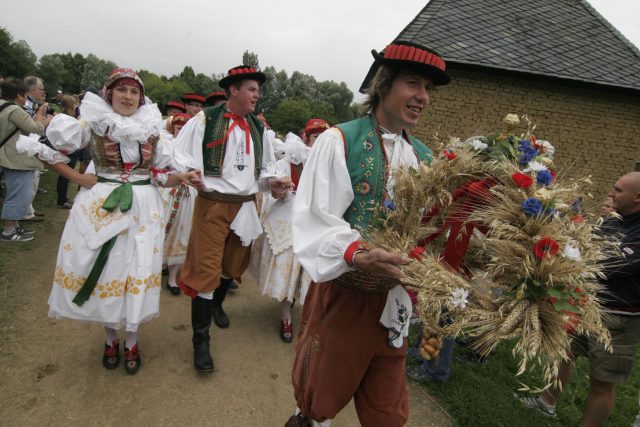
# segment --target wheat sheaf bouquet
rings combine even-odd
[[[490,135],[450,141],[431,165],[421,164],[418,169],[404,168],[394,172],[395,188],[393,199],[386,200],[378,209],[381,220],[367,232],[367,242],[370,247],[380,247],[390,251],[408,254],[414,260],[402,268],[406,276],[402,282],[417,292],[417,310],[425,326],[424,336],[466,335],[472,338],[471,346],[485,357],[503,340],[515,339],[514,356],[519,359],[519,375],[536,364],[542,367],[547,385],[556,383],[559,363],[567,359],[572,333],[585,333],[595,337],[606,347],[610,347],[610,334],[603,324],[601,307],[597,296],[604,260],[618,247],[615,239],[598,234],[600,218],[583,210],[582,203],[592,197],[588,192],[589,178],[569,179],[557,175],[552,158],[554,149],[547,141],[538,141],[533,133],[535,127],[523,116],[527,129],[523,132],[516,131],[521,119],[513,113],[505,117],[505,130]]]

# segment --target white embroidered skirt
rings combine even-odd
[[[114,184],[97,183],[91,190],[82,189],[78,194],[61,238],[52,290],[49,300],[50,316],[98,323],[117,330],[123,323],[128,331],[136,331],[139,324],[158,315],[164,230],[163,209],[159,192],[153,185],[133,186],[133,204],[131,210],[124,214],[117,208],[111,214],[100,208],[108,195],[115,188]],[[118,236],[90,298],[81,307],[72,302],[84,283],[92,268],[100,250],[102,243],[114,235],[114,230]]]
[[[292,240],[292,229],[291,216],[293,201],[293,197],[277,201],[267,194],[262,207],[262,223],[264,232],[254,243],[251,262],[249,269],[256,281],[263,295],[268,295],[280,301],[286,299],[292,302],[294,298],[302,304],[306,295],[311,278],[305,272],[293,253]]]
[[[193,213],[197,191],[187,185],[186,188],[176,187],[172,189],[167,188],[161,189],[164,208],[165,208],[165,229],[167,230],[164,242],[164,257],[163,262],[168,265],[180,265],[184,263],[191,229]]]

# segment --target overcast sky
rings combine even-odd
[[[372,60],[370,49],[381,49],[398,35],[426,4],[427,0],[328,0],[320,1],[292,0],[238,0],[234,1],[206,0],[175,1],[157,0],[102,1],[88,0],[14,0],[1,2],[0,24],[12,34],[15,40],[25,40],[38,57],[46,54],[71,52],[85,55],[92,53],[100,58],[112,60],[120,66],[147,70],[168,76],[179,73],[186,65],[191,65],[196,73],[226,73],[229,68],[240,64],[245,49],[257,53],[261,67],[272,65],[278,70],[285,69],[289,75],[295,70],[315,76],[317,80],[345,81],[352,91],[356,92]],[[640,2],[636,0],[588,0],[599,12],[636,46],[640,46]]]

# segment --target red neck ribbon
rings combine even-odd
[[[223,138],[206,144],[206,148],[211,148],[226,142],[228,139],[230,134],[236,126],[240,127],[244,131],[245,135],[246,153],[248,156],[250,153],[250,147],[251,137],[249,125],[243,117],[230,112],[223,113],[225,118],[233,119],[233,123],[229,127]]]

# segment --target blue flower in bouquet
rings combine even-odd
[[[530,162],[538,153],[537,149],[527,140],[520,140],[519,143],[518,150],[521,154],[520,160],[520,164],[524,165]]]
[[[521,205],[526,215],[531,216],[536,216],[540,215],[543,211],[544,207],[543,206],[543,202],[537,198],[534,197],[524,200]]]
[[[384,207],[389,210],[393,210],[392,211],[396,209],[396,206],[394,202],[390,199],[385,199],[383,203]]]
[[[556,209],[551,207],[547,207],[545,210],[545,214],[549,216],[550,218],[552,217],[556,214],[557,210]]]
[[[542,185],[546,186],[550,185],[553,181],[553,177],[551,173],[548,169],[546,169],[538,172],[536,176],[536,181],[538,185]]]

